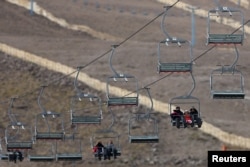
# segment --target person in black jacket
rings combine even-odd
[[[23,161],[23,155],[21,151],[18,150],[16,151],[19,161]]]
[[[180,116],[183,116],[183,112],[181,111],[179,106],[178,105],[174,111],[173,109],[173,112],[171,113],[171,117],[174,121],[176,118],[180,118]]]
[[[197,121],[198,117],[198,111],[197,110],[193,105],[190,109],[190,114],[193,120],[193,121]]]
[[[101,160],[102,154],[104,157],[104,161],[106,158],[106,149],[100,140],[95,146],[97,149],[97,155],[99,160]]]
[[[117,149],[113,143],[113,142],[114,141],[110,140],[107,146],[107,156],[110,161],[110,157],[113,156],[115,160],[117,156]]]

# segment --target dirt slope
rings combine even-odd
[[[98,40],[84,33],[70,31],[62,28],[37,15],[30,16],[28,11],[0,0],[0,41],[50,59],[73,67],[86,64],[109,49],[113,42]],[[124,156],[113,164],[127,166],[145,166],[153,162],[158,166],[182,166],[186,163],[190,166],[206,166],[207,150],[220,149],[221,142],[196,130],[186,129],[177,130],[170,126],[168,116],[159,113],[157,117],[160,122],[160,133],[161,139],[159,144],[135,146],[128,144],[127,140],[122,141]],[[115,5],[110,11],[103,7],[96,8],[95,4],[84,5],[81,1],[57,1],[38,1],[41,5],[57,16],[64,18],[71,23],[86,24],[95,29],[125,38],[153,18],[157,13],[162,11],[162,5],[149,0],[139,1],[133,5],[128,1],[121,3],[106,3]],[[231,54],[227,57],[219,57],[221,50],[214,50],[195,62],[194,72],[197,83],[194,95],[200,98],[203,118],[207,121],[216,125],[226,131],[249,137],[248,129],[249,125],[248,100],[218,101],[209,99],[209,73],[216,65],[233,59]],[[164,38],[160,29],[160,23],[161,19],[157,19],[153,24],[117,49],[117,55],[114,60],[114,67],[123,72],[127,72],[137,76],[142,87],[164,76],[156,73],[156,66],[157,62],[156,49],[157,43]],[[1,81],[3,85],[1,99],[7,100],[14,94],[23,94],[27,87],[37,88],[47,80],[59,76],[33,65],[29,65],[1,54],[2,66]],[[167,103],[170,98],[186,93],[190,88],[192,83],[189,75],[175,74],[151,86],[152,97]],[[190,37],[190,15],[176,8],[171,17],[173,21],[169,26],[181,37]],[[86,68],[84,72],[105,82],[107,76],[111,75],[108,63],[108,54],[101,59]],[[196,57],[207,49],[204,43],[206,19],[198,17],[197,44],[194,51]],[[240,47],[240,68],[245,76],[245,89],[247,94],[249,87],[248,66],[247,55],[249,43],[247,39],[244,46]],[[48,96],[56,100],[61,97],[60,92],[72,92],[72,80],[66,82],[58,89],[57,83],[52,87]],[[89,136],[83,136],[84,140],[84,154],[86,159],[83,164],[93,166],[99,165],[105,166],[111,164],[107,163],[101,164],[93,160],[89,151]],[[119,121],[116,128],[121,130],[123,138],[127,139],[127,116],[119,113],[117,117]],[[146,11],[149,15],[127,12],[121,12],[117,10],[126,7],[130,10],[130,6],[135,11]],[[31,96],[33,109],[37,111],[36,100],[37,94]],[[34,78],[29,82],[19,82],[26,78]],[[62,106],[55,107],[62,112],[66,112]],[[5,114],[4,122],[6,125],[8,118]],[[145,155],[140,153],[140,149],[145,150]],[[68,101],[66,97],[58,102]],[[99,93],[104,99],[105,93]],[[56,162],[56,167],[62,164]],[[24,166],[30,163],[24,162]]]

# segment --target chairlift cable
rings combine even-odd
[[[138,89],[139,90],[141,90],[145,88],[146,87],[152,86],[153,85],[166,78],[173,74],[173,72],[169,72],[168,74],[150,83],[149,83],[145,86]],[[198,56],[191,61],[194,62],[205,55],[216,47],[214,44],[213,46],[212,46],[206,50]],[[247,21],[242,25],[233,31],[232,34],[236,32],[243,26],[249,23],[250,21],[250,19]],[[123,96],[127,96],[135,92],[136,91],[134,91],[130,93]],[[103,102],[103,106],[104,105],[108,102]],[[111,52],[111,49],[110,50]]]
[[[165,13],[165,12],[166,11],[162,12],[155,17],[151,20],[136,31],[132,34],[126,38],[121,42],[120,42],[118,46],[120,46],[130,39],[131,38],[140,32],[145,28],[148,26],[157,19]],[[83,66],[81,67],[82,69],[87,67],[88,66],[92,64],[109,53],[113,50],[111,49],[109,49],[109,50],[105,52],[91,61],[87,63]],[[47,84],[49,86],[51,84],[61,80],[77,72],[77,70],[74,71],[68,74],[62,76],[51,81]],[[27,92],[21,95],[20,96],[20,97],[24,97],[28,95],[33,93],[39,89],[40,88],[35,88],[34,90]],[[180,0],[177,0],[175,3],[168,7],[170,8],[167,9],[170,9],[176,5],[179,1]],[[0,101],[0,105],[3,104],[7,103],[8,101],[6,100],[1,102]]]
[[[158,15],[145,25],[137,31],[131,35],[122,42],[119,45],[119,46],[126,42],[129,38],[131,38],[138,33],[144,28],[147,26],[159,17],[164,14],[165,11]],[[213,45],[191,61],[194,62],[200,58],[205,55],[216,47],[217,46]],[[88,63],[84,66],[81,68],[84,68],[90,65],[99,59],[112,51],[112,49],[110,49],[98,57],[94,59]],[[50,82],[48,85],[55,82],[67,77],[77,72],[77,70],[76,70],[72,72],[59,78],[60,79],[55,79],[55,80]],[[169,73],[169,74],[159,79],[148,84],[147,86],[151,86],[155,84],[165,78],[171,75],[173,73]],[[238,31],[241,27],[249,23],[250,21],[250,19],[233,31],[232,34],[233,34]],[[34,90],[32,91],[30,91],[20,96],[21,97],[28,96],[26,95],[31,94],[35,92]],[[2,104],[8,103],[8,100],[7,100],[0,102],[0,106]],[[177,2],[175,3],[168,8],[171,8],[175,6]],[[38,88],[34,89],[37,90]],[[106,104],[105,101],[104,103]]]
[[[166,75],[148,84],[142,88],[138,89],[140,90],[144,88],[144,87],[148,87],[153,85],[162,80],[168,77],[174,73],[172,72],[171,72]],[[194,62],[200,58],[205,55],[217,46],[214,45],[212,46],[206,50],[198,56],[191,61]],[[233,34],[238,31],[241,27],[249,23],[250,21],[250,19],[247,21],[242,25],[233,31],[232,34]],[[132,94],[134,92],[132,92],[126,95],[125,96]]]

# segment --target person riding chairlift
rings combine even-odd
[[[100,161],[103,154],[104,158],[104,161],[107,157],[106,149],[100,140],[95,146],[93,149],[93,152],[96,153],[97,153],[98,158]]]
[[[171,113],[171,117],[174,121],[176,118],[181,118],[179,117],[183,115],[183,112],[181,111],[179,106],[178,105],[174,111],[173,109],[173,112]]]
[[[191,117],[193,120],[193,121],[197,121],[198,117],[198,111],[197,110],[193,105],[190,109],[190,113]]]
[[[116,159],[117,153],[117,149],[113,143],[113,142],[111,139],[109,143],[107,146],[107,156],[110,161],[110,157],[113,156],[114,158],[115,159]]]
[[[184,113],[184,117],[187,124],[192,124],[193,122],[189,111],[187,109]]]

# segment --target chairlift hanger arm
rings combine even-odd
[[[164,6],[165,10],[165,11],[162,18],[161,23],[161,29],[165,35],[167,39],[168,38],[172,38],[171,37],[167,32],[166,27],[165,28],[164,24],[166,20],[167,12],[169,10],[176,5],[179,1],[180,0],[177,0],[175,3],[170,6]]]
[[[195,78],[194,77],[192,72],[190,72],[191,77],[193,82],[192,87],[188,94],[188,96],[191,96],[196,86]]]
[[[120,73],[117,72],[114,68],[112,64],[112,58],[113,60],[115,49],[120,45],[113,45],[111,51],[111,53],[109,59],[109,64],[110,68],[114,75],[114,76],[111,77],[114,78],[125,78],[123,79],[130,78],[134,78],[134,76],[126,74]]]
[[[78,80],[79,74],[81,70],[81,69],[85,68],[82,66],[78,66],[77,68],[77,72],[74,82],[74,86],[75,90],[77,93],[77,98],[81,98],[79,99],[84,98],[98,98],[95,96],[91,95],[87,93],[82,93],[78,87]]]
[[[42,112],[42,113],[46,113],[46,109],[42,106],[41,102],[41,98],[44,92],[45,87],[47,87],[47,85],[42,85],[41,88],[38,98],[38,105]]]
[[[79,66],[77,68],[77,72],[74,82],[74,86],[77,93],[78,94],[80,94],[81,93],[77,86],[78,82],[78,78],[80,71],[83,67]]]
[[[12,124],[18,123],[17,122],[15,115],[13,114],[12,114],[11,110],[12,111],[14,100],[15,102],[15,99],[19,98],[16,96],[17,97],[12,97],[10,100],[10,104],[8,110],[8,115]]]
[[[149,98],[150,100],[151,105],[149,113],[150,112],[154,111],[153,110],[153,100],[149,89],[151,89],[149,87],[145,87],[146,90]]]
[[[171,7],[169,6],[164,6],[165,10],[166,9],[163,15],[161,22],[161,29],[165,35],[167,39],[168,38],[172,38],[171,37],[167,32],[166,27],[164,24],[166,20],[167,12]]]
[[[234,46],[236,54],[235,59],[232,65],[230,66],[233,68],[235,68],[237,64],[239,57],[239,53],[237,48],[235,44],[234,45]]]
[[[118,45],[112,45],[111,53],[109,59],[109,65],[111,70],[115,76],[119,77],[120,75],[114,68],[112,64],[112,61],[116,47],[120,46]]]

